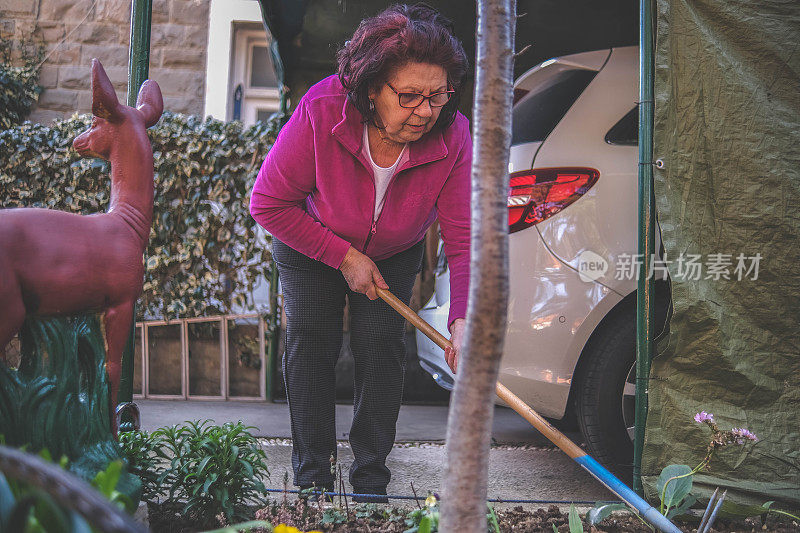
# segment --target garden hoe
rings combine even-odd
[[[661,531],[667,533],[681,533],[680,529],[599,463],[531,408],[499,382],[496,385],[496,394],[547,438],[581,466],[606,487],[651,524]],[[378,295],[412,324],[441,348],[451,347],[450,342],[389,291],[375,286]]]

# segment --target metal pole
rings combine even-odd
[[[133,0],[131,10],[130,50],[128,72],[127,105],[135,106],[139,89],[149,74],[149,64],[152,0]],[[134,356],[135,313],[131,326],[130,337],[123,354],[122,365],[122,373],[118,397],[118,403],[132,402],[133,392]]]
[[[639,123],[639,193],[638,210],[639,214],[638,251],[641,261],[639,272],[637,291],[637,351],[636,394],[633,481],[633,490],[642,495],[641,468],[645,426],[648,408],[648,394],[650,367],[652,355],[655,286],[654,281],[650,275],[655,243],[655,203],[654,199],[652,161],[653,157],[653,123],[654,109],[652,0],[640,0],[640,60]]]
[[[130,50],[128,72],[128,84],[127,105],[134,107],[140,86],[149,78],[149,66],[150,44],[152,0],[133,0],[131,10]]]

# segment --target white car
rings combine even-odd
[[[625,47],[575,54],[545,61],[520,77],[514,86],[513,131],[510,156],[509,219],[510,288],[507,326],[499,381],[542,415],[555,420],[576,420],[593,457],[618,473],[626,475],[632,462],[632,442],[634,421],[638,200],[638,47]],[[449,278],[445,261],[441,258],[433,298],[420,310],[420,316],[445,335],[449,301]],[[453,388],[454,377],[444,361],[443,352],[418,331],[417,344],[420,363],[443,388]],[[669,287],[663,269],[656,269],[656,333],[662,331],[669,305]],[[655,247],[660,249],[660,234]]]

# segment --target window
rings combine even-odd
[[[279,110],[280,93],[269,50],[264,28],[261,24],[243,23],[236,25],[234,34],[233,67],[227,98],[233,103],[229,106],[229,119],[240,119],[247,125],[268,119],[271,114]]]
[[[638,129],[639,123],[638,116],[639,106],[637,105],[613,126],[608,132],[605,137],[605,142],[614,145],[638,145]]]
[[[248,61],[250,65],[249,88],[260,89],[278,88],[278,82],[273,68],[269,50],[266,44],[262,45],[255,42],[249,49],[249,54]]]
[[[544,141],[575,102],[596,75],[596,71],[580,69],[560,70],[550,78],[547,83],[519,99],[512,109],[512,146],[524,143]]]

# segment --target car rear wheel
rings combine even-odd
[[[583,356],[582,366],[578,376],[576,400],[576,411],[578,423],[591,455],[626,483],[630,481],[632,474],[633,444],[635,409],[635,364],[636,320],[634,312],[622,312],[605,324],[590,341]]]

